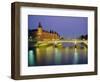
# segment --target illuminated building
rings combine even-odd
[[[54,40],[59,40],[60,39],[60,35],[56,32],[49,30],[51,31],[48,31],[44,30],[41,24],[40,22],[37,29],[30,30],[29,33],[29,40],[42,41],[47,41],[51,40],[49,41]]]

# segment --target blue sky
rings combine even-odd
[[[61,36],[65,38],[75,38],[80,36],[81,35],[89,34],[86,32],[88,32],[87,28],[88,30],[88,18],[86,17],[76,17],[62,16],[54,16],[40,15],[28,15],[28,29],[36,29],[38,26],[39,22],[41,22],[41,24],[44,30],[50,31],[51,30],[55,31]]]

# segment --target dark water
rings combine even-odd
[[[55,65],[69,65],[73,64],[71,65],[76,64],[86,64],[88,63],[87,52],[87,48],[83,48],[69,47],[68,46],[62,47],[56,47],[52,45],[51,46],[37,47],[38,48],[34,47],[30,49],[29,48],[28,55],[28,66],[40,66]]]

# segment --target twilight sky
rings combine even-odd
[[[40,22],[44,30],[50,31],[51,30],[55,31],[61,36],[65,38],[72,38],[79,37],[81,35],[89,34],[87,33],[88,31],[88,18],[86,17],[76,17],[62,16],[50,16],[44,15],[46,16],[40,15],[28,15],[28,29],[37,29],[39,22]]]

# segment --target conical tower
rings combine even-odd
[[[41,35],[42,33],[42,26],[40,22],[39,21],[38,30],[38,35]]]
[[[42,26],[40,22],[39,23],[38,28],[42,28]]]

